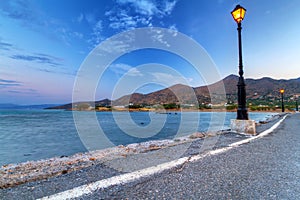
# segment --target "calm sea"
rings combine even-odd
[[[94,120],[90,118],[92,112],[77,112],[83,116],[81,121],[87,121],[84,123],[80,123],[79,135],[74,122],[73,113],[69,111],[51,110],[0,110],[0,166],[5,164],[22,162],[30,160],[36,160],[58,156],[66,156],[81,152],[86,152],[87,148],[82,144],[82,130],[96,134],[99,129],[92,126],[89,122]],[[134,143],[150,140],[169,139],[190,134],[196,131],[204,131],[218,129],[228,129],[230,124],[230,119],[236,118],[236,113],[209,113],[203,112],[199,113],[193,112],[187,112],[181,113],[173,112],[165,114],[150,112],[134,112],[130,113],[120,112],[96,112],[95,118],[106,138],[112,145],[116,145]],[[250,118],[257,121],[264,120],[271,117],[275,113],[250,113]]]

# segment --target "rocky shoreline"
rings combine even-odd
[[[214,133],[195,133],[189,136],[173,139],[175,140],[167,140],[151,141],[140,143],[130,144],[125,146],[121,145],[111,148],[100,150],[93,151],[85,153],[78,153],[74,155],[68,157],[66,156],[56,157],[49,159],[45,159],[37,161],[28,161],[23,163],[17,164],[13,164],[3,165],[0,169],[0,188],[6,188],[15,186],[24,183],[33,181],[40,180],[59,175],[64,174],[84,168],[113,160],[119,158],[126,157],[133,154],[145,153],[150,151],[154,151],[160,149],[178,145],[184,143],[191,142],[198,139],[207,137],[211,137],[222,133],[222,131]]]
[[[171,148],[180,148],[179,145],[190,145],[194,142],[200,141],[201,142],[208,138],[216,138],[222,134],[225,138],[227,133],[232,137],[239,138],[231,135],[238,135],[232,133],[228,130],[224,131],[221,131],[209,133],[202,133],[198,132],[191,135],[173,139],[174,140],[162,140],[131,144],[125,146],[121,145],[111,148],[100,150],[84,153],[78,153],[72,156],[67,157],[65,156],[57,157],[36,161],[28,161],[23,163],[3,165],[0,169],[0,188],[2,189],[16,186],[24,183],[36,181],[58,176],[89,167],[95,165],[97,165],[132,156],[134,155],[145,154],[159,150]],[[258,133],[269,127],[279,119],[283,115],[276,115],[269,120],[257,123]],[[217,146],[223,145],[225,144],[217,144]]]

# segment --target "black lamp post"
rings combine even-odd
[[[239,57],[239,79],[237,87],[238,87],[238,102],[237,119],[240,120],[248,120],[248,113],[246,105],[246,94],[245,83],[243,75],[244,74],[243,70],[242,57],[242,47],[241,32],[242,26],[241,28],[241,23],[244,18],[246,11],[247,10],[239,5],[237,5],[233,11],[231,13],[238,26],[237,31],[238,29],[238,37]]]
[[[298,99],[296,99],[296,111],[299,111],[298,104]]]
[[[282,112],[285,112],[284,104],[284,100],[283,96],[285,91],[284,89],[280,89],[281,99],[282,106],[281,106],[282,108]]]

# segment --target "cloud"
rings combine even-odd
[[[0,42],[0,49],[3,50],[10,50],[13,46],[13,45],[8,43],[2,42]]]
[[[34,95],[35,95],[39,94],[37,90],[33,89],[22,88],[22,89],[7,90],[8,93],[19,94]]]
[[[103,29],[102,20],[100,20],[94,25],[92,34],[93,38],[92,36],[92,41],[95,46],[99,44],[100,42],[104,40],[104,36],[103,38],[102,33]]]
[[[0,86],[2,87],[6,87],[17,86],[21,86],[21,84],[17,83],[1,83],[0,81]]]
[[[162,1],[140,0],[116,0],[116,6],[112,9],[106,12],[104,16],[108,17],[109,22],[109,27],[113,29],[123,31],[128,30],[142,26],[149,26],[149,27],[153,26],[154,22],[153,23],[154,18],[161,18],[167,16],[171,14],[177,2],[176,0],[171,1],[167,0]]]
[[[133,38],[132,34],[123,34],[122,37],[116,39],[112,39],[107,42],[102,44],[100,49],[98,49],[102,51],[102,53],[96,52],[95,53],[102,56],[110,56],[111,53],[115,53],[122,54],[128,53],[131,49],[132,47],[130,46],[132,43],[134,39]],[[130,37],[131,35],[132,37]]]
[[[3,65],[8,65],[6,66],[14,65],[12,66],[23,68],[23,67],[27,68],[31,68],[37,71],[39,71],[58,74],[62,74],[74,76],[76,75],[76,72],[69,69],[73,69],[73,67],[67,67],[65,64],[65,60],[62,58],[54,56],[44,53],[31,53],[23,49],[17,48],[14,45],[3,42],[0,42],[0,50],[1,48],[1,44],[8,44],[4,46],[10,46],[12,47],[10,51],[6,53],[6,54],[3,60],[2,58]],[[3,76],[3,71],[2,74]]]
[[[90,25],[91,29],[90,38],[86,40],[92,47],[93,48],[95,47],[101,42],[105,39],[104,32],[105,29],[103,24],[103,20],[102,19],[98,19],[97,15],[94,13],[86,13],[84,14],[80,14],[80,16],[78,18],[80,22],[84,20]]]
[[[73,36],[79,39],[81,39],[85,36],[83,34],[75,31],[75,32],[72,33]]]
[[[116,74],[118,75],[122,75],[130,70],[132,67],[129,65],[121,63],[117,63],[119,64],[114,64],[109,67],[109,71],[110,70]]]
[[[129,70],[128,73],[125,74],[132,77],[142,77],[143,75],[143,73],[136,68],[133,68]]]
[[[116,15],[109,16],[110,23],[109,26],[110,28],[120,30],[127,30],[132,29],[138,26],[138,22],[141,22],[141,19],[137,16],[129,16],[124,10],[122,11]]]
[[[99,19],[95,13],[86,13],[84,14],[80,13],[76,21],[80,23],[84,20],[92,27],[91,38],[86,41],[93,46],[92,47],[96,46],[112,33],[125,31],[134,29],[140,27],[150,27],[155,26],[155,22],[157,26],[161,26],[160,22],[162,21],[161,18],[165,17],[170,16],[175,7],[177,0],[164,0],[160,1],[148,0],[115,0],[115,5],[104,12],[104,18]],[[170,27],[176,29],[175,24]],[[169,23],[166,27],[170,26]]]
[[[173,31],[176,31],[177,33],[178,30],[175,24],[174,24],[170,26],[169,25],[169,29]]]
[[[123,4],[128,4],[134,7],[136,12],[143,15],[149,15],[160,14],[160,12],[158,8],[157,7],[154,2],[147,0],[117,0],[118,3]]]
[[[73,71],[59,70],[59,72],[56,68],[55,70],[51,69],[39,68],[40,69],[36,69],[39,71],[48,73],[57,74],[63,74],[67,75],[76,76],[77,74],[77,72],[75,71],[71,72]]]
[[[71,40],[74,39],[78,40],[83,38],[83,34],[74,31],[69,29],[65,22],[59,19],[51,17],[46,14],[47,12],[40,11],[37,6],[34,5],[34,2],[27,0],[11,0],[7,1],[0,1],[0,14],[6,17],[14,20],[19,22],[21,26],[22,26],[32,31],[40,33],[45,36],[52,40],[57,40],[69,46],[72,44]],[[83,21],[83,16],[82,14],[78,17],[77,21]]]
[[[164,6],[163,12],[169,15],[170,15],[174,8],[177,2],[175,1],[166,1],[165,4],[165,8]]]
[[[109,71],[110,70],[117,75],[120,76],[126,75],[127,76],[136,77],[140,76],[139,77],[143,76],[143,73],[139,70],[136,68],[126,64],[122,63],[117,63],[119,64],[114,64],[109,67]]]
[[[186,84],[190,81],[188,80],[182,76],[180,76],[173,74],[166,73],[160,72],[155,72],[150,74],[154,77],[153,81],[156,82],[163,82],[167,85]]]
[[[23,93],[21,91],[11,90],[6,91],[10,93],[18,94]]]
[[[14,80],[3,79],[0,79],[0,87],[9,87],[20,86],[23,85],[19,82]]]
[[[1,1],[0,5],[0,9],[2,12],[2,14],[7,16],[13,19],[20,20],[24,22],[30,22],[36,21],[35,15],[35,11],[36,10],[32,9],[30,1],[24,0],[14,0],[10,1]]]
[[[77,18],[77,22],[80,23],[83,21],[84,17],[84,16],[81,12],[80,14]]]
[[[4,83],[19,83],[17,81],[4,79],[0,79],[0,84],[1,82]]]
[[[161,1],[141,0],[117,0],[117,4],[118,3],[122,5],[128,5],[134,8],[134,9],[137,14],[139,14],[147,16],[161,16],[170,15],[174,8],[177,2],[176,0],[171,1],[167,0]]]
[[[170,44],[167,42],[165,34],[160,30],[151,30],[152,33],[153,31],[153,36],[152,34],[151,38],[154,42],[158,42],[162,44],[166,47],[170,47]],[[172,32],[175,37],[177,33],[177,32],[173,30],[170,29],[169,31],[172,31],[171,34]]]
[[[90,24],[95,24],[97,22],[95,14],[91,13],[86,13],[85,15],[84,13],[85,20]]]
[[[48,55],[44,54],[26,55],[22,55],[18,54],[20,55],[12,55],[11,58],[17,60],[31,61],[39,63],[48,64],[52,65],[53,66],[60,66],[61,64],[57,62],[61,61],[61,59]]]

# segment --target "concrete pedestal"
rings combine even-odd
[[[256,135],[256,130],[255,121],[253,120],[242,120],[232,119],[231,122],[231,130],[238,133],[243,133],[247,134]]]

